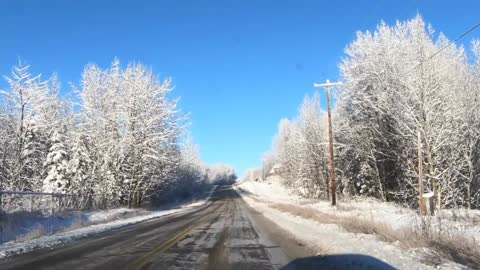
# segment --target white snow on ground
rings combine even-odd
[[[265,198],[271,201],[280,202],[291,202],[302,203],[306,200],[294,194],[282,186],[278,184],[273,184],[273,181],[265,182],[248,181],[244,181],[236,185],[244,190],[244,191],[249,192],[256,196],[260,198]]]
[[[51,214],[45,214],[39,211],[34,212],[20,211],[2,215],[1,228],[0,243],[12,241],[20,242],[39,237],[44,235],[57,233],[106,222],[149,214],[151,212],[141,209],[136,209],[118,208],[118,209],[87,211],[80,211],[62,212]]]
[[[360,198],[348,201],[340,201],[337,208],[333,208],[329,201],[305,199],[293,193],[278,183],[271,181],[264,182],[246,181],[239,185],[243,190],[250,193],[259,198],[266,199],[272,202],[285,203],[292,203],[313,208],[320,212],[345,217],[352,217],[367,218],[379,223],[387,223],[394,229],[400,229],[406,226],[410,226],[419,222],[417,213],[412,209],[406,208],[394,203],[383,202],[373,198]],[[436,225],[457,230],[473,238],[480,243],[480,210],[476,210],[460,209],[456,210],[444,209],[431,218],[432,225]]]
[[[279,226],[293,234],[297,239],[323,254],[358,254],[372,256],[389,264],[398,269],[464,269],[464,267],[454,263],[445,263],[436,267],[430,266],[420,262],[420,250],[411,249],[407,250],[396,245],[381,241],[374,235],[349,233],[336,224],[325,224],[286,213],[271,207],[272,203],[292,204],[296,206],[310,207],[322,213],[326,213],[341,217],[355,217],[372,220],[390,225],[394,228],[400,228],[404,226],[412,226],[417,219],[417,215],[413,210],[390,203],[386,203],[376,200],[368,199],[346,202],[340,201],[338,207],[334,208],[326,201],[304,199],[292,193],[278,183],[246,181],[235,186],[239,190],[246,202],[265,216],[275,222]],[[467,225],[463,224],[461,220],[448,219],[442,218],[443,224],[452,224],[451,228],[462,225],[475,237],[479,237],[479,223]],[[469,211],[469,217],[480,215],[479,211]],[[441,216],[447,216],[449,212],[445,210]]]
[[[40,248],[52,247],[60,244],[84,237],[133,224],[172,214],[205,204],[210,198],[217,186],[215,186],[210,190],[206,199],[201,200],[188,204],[181,205],[173,209],[158,211],[149,211],[141,209],[129,209],[123,208],[91,212],[82,215],[82,224],[84,227],[67,231],[60,232],[52,235],[43,236],[35,239],[27,240],[22,242],[14,241],[7,242],[0,245],[0,258],[27,252]]]
[[[99,223],[111,221],[122,217],[127,216],[139,214],[140,215],[147,211],[140,209],[118,208],[119,209],[115,209],[100,211],[96,211],[89,213],[86,214],[88,218],[89,221],[93,223]]]
[[[94,234],[136,223],[159,217],[178,212],[182,209],[173,209],[162,211],[154,212],[150,214],[115,221],[101,224],[93,225],[70,231],[42,237],[19,243],[13,241],[5,243],[0,246],[0,258],[11,255],[28,252],[34,249],[54,246],[69,241]]]

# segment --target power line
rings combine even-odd
[[[458,41],[467,35],[472,32],[477,28],[480,27],[480,23],[465,32],[454,40],[450,42],[432,55],[426,59],[415,66],[407,72],[404,74],[407,75],[414,70],[425,63],[426,62],[430,60],[441,52],[445,49],[450,46],[454,43]]]

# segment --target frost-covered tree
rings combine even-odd
[[[271,171],[274,166],[278,163],[278,159],[275,152],[274,151],[265,152],[262,158],[262,177],[264,177],[266,178]]]
[[[202,162],[200,158],[200,154],[199,150],[198,145],[194,144],[192,139],[189,135],[183,144],[181,148],[181,159],[178,168],[177,173],[177,177],[175,185],[176,193],[183,197],[187,197],[199,192],[206,186],[207,180],[205,173],[205,166]]]
[[[92,173],[96,179],[96,188],[100,193],[108,195],[108,200],[124,203],[130,206],[139,206],[147,197],[160,188],[173,176],[175,169],[174,161],[178,151],[177,142],[183,126],[177,108],[178,100],[171,100],[167,97],[173,88],[170,79],[160,81],[146,68],[141,64],[129,65],[123,70],[117,60],[109,69],[103,70],[91,64],[84,70],[82,86],[79,90],[82,101],[82,127],[80,131],[85,140],[92,144],[88,149],[88,155],[92,161],[93,165]]]
[[[299,178],[297,166],[300,162],[301,153],[302,149],[301,148],[302,144],[300,143],[301,135],[298,124],[287,119],[282,119],[279,124],[278,133],[275,138],[274,145],[274,150],[279,162],[282,166],[282,176],[287,186],[295,186],[298,176]]]
[[[0,109],[0,128],[0,147],[0,190],[10,189],[11,179],[11,168],[12,156],[15,151],[15,147],[13,143],[13,138],[12,134],[15,129],[13,125],[14,124],[9,115],[6,111],[3,105]]]
[[[78,134],[76,138],[73,138],[72,147],[70,153],[70,159],[68,162],[68,176],[70,180],[70,192],[74,192],[79,195],[79,204],[83,207],[91,205],[95,191],[95,186],[93,171],[94,165],[90,156],[89,143],[85,137],[81,134]]]
[[[282,167],[281,173],[286,184],[292,187],[305,196],[310,197],[321,197],[328,198],[329,194],[328,184],[327,149],[326,124],[324,114],[320,107],[319,93],[315,93],[312,97],[306,96],[300,109],[298,118],[292,121],[285,119],[280,122],[278,134],[275,140],[274,146],[277,159]]]
[[[459,115],[462,120],[459,127],[458,133],[462,135],[463,141],[459,151],[463,161],[458,170],[458,176],[462,178],[461,184],[465,196],[460,196],[461,204],[466,205],[470,208],[471,206],[480,207],[480,103],[480,43],[477,39],[472,42],[472,50],[474,58],[473,64],[470,68],[470,75],[465,78],[467,85],[466,90],[459,93],[459,106],[461,111]]]
[[[138,205],[147,192],[155,189],[158,184],[159,177],[155,173],[155,167],[159,161],[168,160],[170,152],[160,150],[171,143],[176,144],[174,139],[179,137],[181,129],[177,112],[177,100],[169,100],[167,96],[172,91],[171,80],[167,79],[161,82],[154,77],[151,72],[141,65],[129,65],[123,74],[123,80],[124,99],[122,105],[125,122],[121,125],[125,127],[122,131],[122,135],[125,156],[122,160],[122,171],[127,188],[131,193],[131,199]]]
[[[231,184],[236,181],[237,178],[235,170],[232,166],[225,164],[216,164],[214,165],[208,166],[206,169],[206,175],[208,180],[212,183],[221,184],[225,183],[226,184]]]
[[[462,110],[469,106],[464,105],[466,95],[471,95],[473,88],[468,86],[470,74],[466,56],[462,47],[451,46],[433,58],[428,58],[450,42],[441,33],[436,40],[431,26],[426,26],[422,18],[418,16],[409,21],[390,26],[383,23],[379,25],[374,33],[366,32],[357,34],[357,39],[345,49],[347,55],[340,67],[345,85],[338,97],[336,117],[339,129],[336,140],[340,143],[338,164],[343,173],[344,188],[358,194],[366,194],[413,204],[418,193],[417,182],[417,131],[421,134],[426,180],[424,185],[427,191],[435,192],[438,208],[462,202],[465,195],[462,187],[465,180],[462,175],[470,175],[464,149],[465,145],[466,133],[461,131],[466,119],[462,117]]]
[[[319,94],[315,93],[312,98],[306,97],[300,109],[301,130],[303,138],[304,147],[306,150],[304,154],[302,163],[304,164],[304,178],[306,179],[309,192],[308,197],[318,197],[323,196],[328,198],[329,194],[328,176],[327,167],[328,169],[327,148],[327,139],[325,115],[320,108],[320,101]]]
[[[250,181],[261,181],[263,176],[263,173],[262,168],[253,168],[247,170],[243,179],[243,180]]]
[[[11,77],[4,77],[9,85],[8,89],[1,90],[3,107],[2,118],[4,133],[1,140],[11,146],[4,145],[3,159],[4,173],[4,188],[12,190],[41,190],[44,174],[44,169],[43,165],[46,158],[48,147],[48,139],[51,134],[51,128],[55,123],[55,118],[59,109],[58,104],[59,104],[55,79],[48,81],[41,80],[40,75],[36,76],[32,76],[29,72],[29,67],[21,64],[13,68]]]
[[[85,69],[82,75],[82,83],[80,88],[76,90],[81,100],[80,104],[81,110],[79,124],[76,132],[77,144],[85,142],[85,147],[79,145],[77,150],[88,151],[77,155],[88,157],[92,165],[90,176],[94,184],[93,188],[98,197],[102,197],[101,201],[105,203],[111,199],[117,192],[111,169],[115,168],[115,152],[113,148],[118,146],[119,142],[111,123],[114,123],[115,115],[117,112],[112,104],[118,98],[109,92],[117,90],[108,86],[109,82],[103,72],[99,67],[92,65],[88,65]],[[82,178],[77,176],[77,179]]]
[[[50,140],[50,148],[48,152],[44,166],[46,167],[47,175],[44,179],[42,188],[44,192],[55,193],[65,193],[69,191],[70,185],[70,178],[68,174],[68,155],[66,147],[64,143],[66,138],[59,132],[55,131],[52,136]]]

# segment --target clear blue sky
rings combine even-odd
[[[259,166],[262,153],[269,149],[279,120],[284,117],[293,117],[305,94],[313,92],[313,82],[339,78],[337,66],[343,56],[343,48],[354,39],[356,30],[372,30],[381,19],[388,23],[411,18],[419,12],[438,31],[443,31],[451,40],[480,21],[480,1],[403,0],[399,1],[376,0],[328,1],[233,0],[225,1],[180,0],[160,1],[114,1],[80,0],[76,1],[0,0],[0,74],[8,74],[19,58],[27,61],[34,71],[48,75],[57,71],[63,84],[64,95],[71,91],[68,82],[78,84],[82,70],[87,63],[96,63],[106,68],[116,56],[124,63],[138,61],[152,67],[158,75],[172,77],[176,86],[175,95],[182,97],[181,105],[182,111],[191,113],[191,130],[195,140],[200,145],[202,157],[208,163],[230,163],[242,174],[249,167]],[[479,38],[480,34],[476,31],[467,37],[466,42],[474,37]]]

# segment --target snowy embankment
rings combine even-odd
[[[15,240],[4,243],[0,245],[0,258],[27,252],[40,248],[52,247],[64,243],[77,239],[145,221],[172,214],[205,204],[210,198],[217,186],[213,186],[206,198],[189,204],[178,205],[172,209],[157,211],[150,211],[142,209],[131,209],[123,208],[107,210],[94,211],[86,213],[77,213],[61,217],[59,216],[44,218],[40,220],[30,220],[23,224],[29,224],[22,230],[17,230],[17,232],[24,231],[28,231],[28,233],[22,235],[18,235]],[[39,236],[42,234],[52,234],[50,235]],[[30,238],[37,237],[33,239]]]
[[[431,251],[424,247],[415,247],[409,246],[399,240],[393,241],[384,241],[373,229],[371,233],[356,232],[358,226],[369,223],[385,226],[387,230],[400,231],[405,228],[416,226],[419,218],[413,210],[390,203],[386,203],[370,199],[362,199],[346,202],[340,201],[338,206],[334,208],[326,201],[304,199],[291,193],[278,183],[245,181],[235,186],[236,188],[248,204],[281,227],[290,232],[299,241],[310,247],[321,255],[344,254],[358,254],[371,256],[381,260],[398,269],[465,269],[466,267],[447,260],[433,262],[426,258],[426,254],[431,254]],[[474,216],[480,217],[480,211],[469,211],[468,214],[443,211],[439,220],[432,219],[432,223],[442,222],[444,229],[459,230],[477,239],[480,237],[480,222]],[[357,266],[357,269],[368,269],[369,265]],[[347,266],[356,262],[345,262]],[[468,216],[470,221],[465,221]]]

